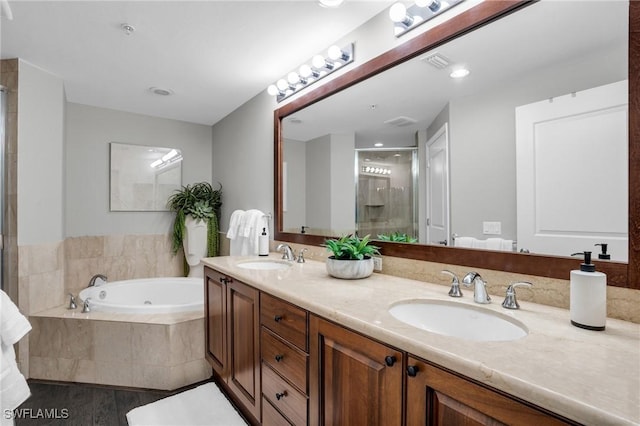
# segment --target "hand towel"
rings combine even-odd
[[[259,250],[259,236],[263,227],[266,227],[265,220],[265,215],[261,210],[252,209],[245,212],[243,223],[241,226],[241,233],[245,238],[242,250],[242,255],[257,255]]]
[[[236,239],[238,235],[238,231],[245,212],[242,210],[236,210],[231,214],[229,226],[227,233],[227,238],[231,240]]]
[[[498,250],[496,251],[502,250],[502,238],[488,238],[486,241],[486,249],[491,250]]]
[[[13,302],[5,292],[0,289],[0,408],[3,416],[6,410],[14,410],[30,396],[30,390],[24,377],[20,372],[17,366],[13,345],[19,341],[23,336],[31,330],[31,326],[27,319],[21,314]]]
[[[455,238],[454,242],[454,246],[456,247],[460,247],[469,248],[473,247],[474,241],[476,241],[476,239],[472,237],[461,237],[459,236]]]

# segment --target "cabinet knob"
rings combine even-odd
[[[280,354],[276,354],[278,355],[275,355],[275,358],[276,362],[281,362],[283,360],[284,356],[285,355]]]
[[[219,281],[224,284],[228,284],[230,281],[230,279],[225,277],[221,277],[220,276]]]
[[[274,320],[276,322],[280,322],[283,318],[283,316],[281,315],[275,315]]]
[[[390,367],[394,365],[396,361],[397,360],[395,356],[387,356],[386,355],[385,360],[386,365]]]
[[[407,372],[408,376],[413,377],[415,377],[417,374],[419,370],[418,366],[407,366]]]
[[[277,400],[279,400],[283,398],[287,395],[285,390],[281,393],[276,393],[276,395],[275,395]]]

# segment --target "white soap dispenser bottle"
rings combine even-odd
[[[595,271],[595,265],[591,263],[591,252],[586,251],[583,253],[575,253],[572,255],[584,255],[584,262],[580,266],[580,270],[572,270],[570,274],[570,314],[571,324],[577,327],[592,330],[596,330],[600,331],[605,329],[607,308],[606,305],[606,274]]]
[[[259,256],[268,256],[269,252],[269,240],[268,235],[266,232],[266,228],[262,228],[264,229],[259,237],[258,246],[259,246],[258,251]]]

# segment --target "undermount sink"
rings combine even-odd
[[[292,265],[290,263],[281,261],[273,260],[258,260],[254,261],[249,261],[238,263],[237,266],[241,268],[255,270],[279,270],[288,268]]]
[[[415,327],[438,334],[470,340],[479,341],[507,341],[516,340],[528,335],[528,330],[525,325],[512,318],[483,308],[467,305],[461,303],[437,300],[422,299],[397,303],[390,307],[389,313],[400,321]]]

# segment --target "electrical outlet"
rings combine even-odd
[[[381,272],[382,270],[382,257],[378,257],[374,256],[373,259],[374,267],[374,271],[377,272]]]

